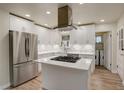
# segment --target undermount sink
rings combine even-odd
[[[76,63],[78,59],[79,61],[80,57],[76,57],[68,56],[57,56],[59,57],[55,57],[50,60],[53,60],[63,62],[65,62]]]

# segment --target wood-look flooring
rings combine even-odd
[[[124,86],[122,86],[122,83],[119,76],[117,75],[119,74],[114,74],[112,73],[108,70],[103,67],[100,67],[96,66],[96,68],[94,72],[91,76],[91,80],[89,89],[96,90],[124,90]],[[29,81],[21,85],[14,88],[10,88],[8,89],[17,90],[38,90],[42,89],[42,81],[41,76],[37,77],[36,78]]]
[[[96,66],[96,68],[92,76],[91,75],[91,79],[90,88],[88,89],[99,90],[124,90],[124,85],[123,87],[122,82],[118,74],[115,74],[106,69],[107,68]]]

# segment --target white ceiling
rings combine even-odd
[[[109,23],[117,21],[122,14],[123,14],[124,10],[124,4],[113,4],[101,3],[103,4],[97,3],[98,4],[93,3],[89,3],[81,4],[81,5],[77,3],[73,4],[68,4],[72,9],[73,15],[73,23],[76,24],[79,22],[82,24],[91,23],[98,23],[96,24],[102,23],[98,20],[103,19],[106,21],[103,23]],[[42,25],[47,24],[48,24],[49,27],[52,27],[57,26],[58,21],[57,20],[58,15],[57,11],[58,7],[65,5],[67,4],[51,4],[50,3],[46,4],[40,3],[36,3],[38,4],[0,4],[0,8],[4,9],[8,11],[24,17],[25,17],[25,14],[29,14],[32,16],[28,19],[31,19],[35,21],[37,23]],[[49,16],[48,14],[47,16],[46,11],[50,11],[51,13]]]

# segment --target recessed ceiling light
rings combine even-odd
[[[80,5],[85,3],[79,3]]]
[[[32,15],[27,14],[24,16],[29,17]]]
[[[100,22],[104,22],[104,19],[101,19]]]
[[[78,22],[78,24],[81,24],[81,22]]]
[[[43,24],[46,26],[48,26],[48,24]]]
[[[17,21],[20,21],[18,18]]]
[[[51,14],[51,12],[50,11],[46,11],[46,14]]]

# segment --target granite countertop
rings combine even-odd
[[[50,60],[50,59],[58,56],[53,56],[51,57],[44,58],[40,59],[34,61],[36,62],[46,64],[60,66],[70,68],[72,68],[82,70],[89,70],[91,65],[92,59],[88,59],[84,58],[79,59],[76,63],[60,62],[61,61]]]

